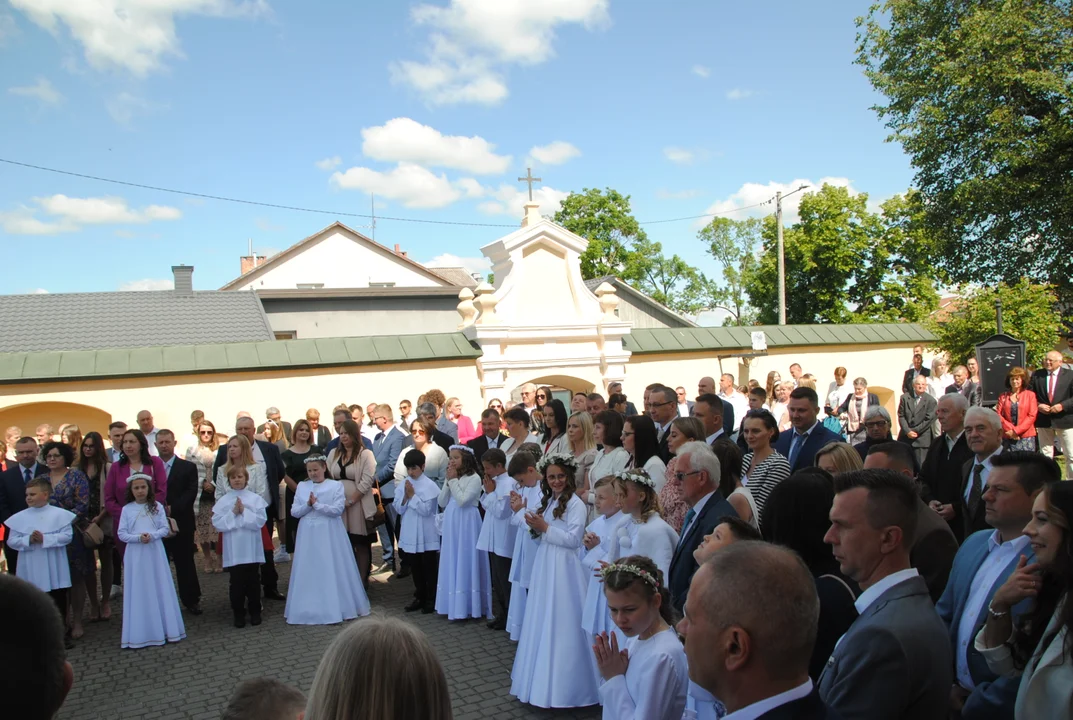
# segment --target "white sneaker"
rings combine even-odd
[[[122,596],[122,587],[118,585],[112,585],[110,593],[109,598],[113,600],[118,598],[118,597]]]
[[[291,557],[286,550],[284,546],[281,546],[274,551],[273,559],[275,563],[286,563],[291,561]]]

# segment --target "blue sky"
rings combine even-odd
[[[900,146],[884,143],[886,132],[870,108],[878,99],[854,61],[855,16],[865,12],[869,0],[747,3],[708,0],[665,3],[613,0],[432,0],[426,3],[319,0],[97,0],[0,0],[0,158],[161,187],[341,212],[369,213],[369,191],[376,191],[378,216],[517,226],[525,187],[514,181],[532,162],[544,213],[553,212],[560,198],[586,187],[611,187],[632,196],[635,217],[644,221],[725,211],[769,198],[776,189],[831,178],[879,201],[910,186],[912,172]],[[195,289],[213,289],[235,277],[250,240],[262,253],[280,250],[338,219],[356,228],[369,220],[211,201],[0,165],[0,241],[12,259],[0,287],[2,293],[95,291],[166,286],[173,263],[195,265]],[[438,225],[379,220],[375,238],[389,247],[397,243],[417,260],[477,266],[481,248],[511,228]],[[648,235],[712,274],[714,265],[696,240],[697,221],[649,225]],[[770,212],[768,208],[731,214],[731,218]]]

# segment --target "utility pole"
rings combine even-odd
[[[777,248],[778,258],[778,325],[786,325],[786,302],[785,291],[786,287],[782,209],[782,192],[777,190],[776,197]]]
[[[371,193],[370,197],[371,209],[371,239],[375,241],[376,237],[376,227],[375,204],[375,194]]]

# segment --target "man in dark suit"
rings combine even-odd
[[[693,412],[695,401],[687,399],[687,393],[684,387],[680,386],[675,388],[678,412],[678,417],[689,417],[693,416]]]
[[[292,435],[292,427],[291,423],[281,420],[281,414],[278,408],[273,406],[266,409],[266,419],[281,427],[288,444],[290,444]],[[256,430],[258,434],[263,436],[265,424],[261,424]]]
[[[188,612],[193,615],[203,614],[200,605],[201,591],[195,564],[195,517],[193,507],[198,491],[198,474],[196,465],[175,455],[175,435],[170,429],[160,429],[157,433],[155,444],[160,458],[164,463],[167,474],[167,496],[165,502],[169,516],[176,521],[178,532],[175,537],[164,539],[164,545],[175,566],[179,597]]]
[[[821,448],[832,442],[843,442],[843,437],[827,429],[818,421],[819,405],[817,393],[813,389],[806,387],[798,387],[791,392],[788,404],[788,412],[792,428],[787,432],[780,433],[774,449],[787,458],[792,472],[814,465],[815,454]]]
[[[385,523],[377,528],[382,548],[382,568],[389,567],[400,577],[407,577],[410,573],[409,563],[404,558],[400,549],[400,568],[395,568],[395,545],[399,535],[399,515],[393,503],[395,489],[394,474],[406,437],[394,423],[392,408],[389,404],[378,404],[370,412],[377,432],[372,441],[372,449],[376,463],[375,477],[380,486],[381,499],[385,509]]]
[[[855,602],[859,615],[837,645],[818,681],[820,697],[839,714],[848,718],[946,718],[952,679],[952,652],[945,627],[936,613],[925,582],[910,564],[910,543],[916,532],[918,501],[916,489],[910,478],[890,470],[868,469],[837,474],[834,480],[836,496],[830,514],[831,526],[825,537],[843,574],[857,582],[863,592]]]
[[[677,467],[683,496],[689,505],[678,543],[669,568],[667,584],[675,610],[680,613],[685,602],[690,582],[699,565],[692,553],[700,544],[704,536],[710,533],[725,517],[737,517],[736,511],[717,489],[721,475],[719,461],[706,443],[698,440],[684,443],[679,449]]]
[[[945,394],[938,399],[936,413],[942,433],[932,444],[919,473],[922,499],[947,522],[959,544],[964,538],[964,529],[961,514],[962,467],[974,456],[968,446],[964,431],[965,414],[968,409],[968,401],[959,394]]]
[[[39,451],[38,444],[34,438],[26,436],[19,439],[15,444],[16,460],[0,477],[0,523],[4,523],[14,514],[26,509],[25,486],[31,479],[48,472],[46,466],[37,462]],[[7,562],[8,572],[14,575],[17,570],[18,552],[5,543],[4,552]]]
[[[332,437],[331,431],[326,427],[320,424],[320,414],[318,409],[311,408],[306,411],[305,418],[310,424],[313,435],[311,439],[311,443],[323,449],[331,441]],[[290,442],[290,435],[288,435],[288,442]]]
[[[609,395],[617,393],[624,394],[622,388],[622,383],[618,382],[613,382],[608,385],[608,391]],[[626,406],[626,413],[627,417],[637,415],[638,413],[636,406],[632,401],[627,401]]]
[[[742,418],[736,416],[733,404],[721,398],[723,405],[723,423],[725,428],[731,429],[740,426]],[[704,376],[698,383],[698,396],[708,394],[716,394],[716,384],[715,379],[709,376]]]
[[[837,720],[838,715],[826,707],[809,677],[809,662],[816,638],[819,604],[812,576],[796,553],[776,545],[754,541],[738,541],[715,552],[698,570],[689,589],[685,616],[676,629],[683,636],[691,681],[721,701],[730,714],[745,708],[757,709],[747,717],[759,720]]]
[[[960,475],[961,482],[958,498],[964,538],[978,531],[988,529],[983,498],[994,457],[1002,452],[1002,430],[1001,419],[995,411],[980,407],[970,407],[966,413],[965,426],[966,443],[974,456],[963,465]]]
[[[913,366],[904,372],[902,388],[903,393],[913,393],[913,382],[916,377],[922,376],[926,378],[930,376],[930,369],[923,367],[923,355],[918,353],[913,355]]]
[[[937,601],[945,589],[952,565],[958,549],[958,543],[951,529],[937,513],[918,497],[916,502],[917,512],[916,530],[910,545],[910,563],[924,578],[933,601]],[[873,446],[864,464],[865,469],[886,469],[895,471],[911,479],[919,491],[919,486],[915,480],[915,464],[911,450],[903,443],[892,442]]]
[[[482,434],[468,441],[465,445],[473,449],[478,468],[480,467],[484,453],[491,448],[503,449],[503,444],[509,437],[501,432],[501,417],[495,409],[485,409],[481,415],[481,426]]]
[[[434,403],[429,402],[425,402],[418,405],[417,410],[418,417],[426,421],[432,425],[433,429],[431,440],[442,448],[445,453],[449,453],[450,447],[455,443],[451,436],[436,428],[437,416],[437,409]]]
[[[668,445],[670,426],[672,422],[677,416],[677,401],[675,391],[667,386],[658,386],[650,392],[648,400],[648,412],[655,425],[657,436],[657,453],[664,463],[668,463],[672,455]]]
[[[250,443],[255,462],[264,464],[268,483],[267,512],[268,519],[266,525],[271,535],[273,520],[277,515],[279,486],[286,472],[278,447],[272,443],[256,439],[254,420],[247,414],[236,419],[235,433],[245,436]],[[265,563],[261,567],[261,582],[265,598],[277,600],[286,600],[285,595],[278,590],[278,576],[273,557],[273,549],[264,550]],[[213,479],[217,477],[219,468],[225,466],[227,459],[227,445],[225,442],[218,451],[212,472]]]
[[[1061,438],[1067,479],[1073,479],[1073,370],[1063,366],[1062,354],[1056,350],[1046,354],[1043,364],[1043,368],[1034,372],[1030,380],[1029,388],[1035,392],[1038,406],[1038,412],[1035,424],[1039,441],[1040,451],[1048,457],[1053,457],[1056,438]]]
[[[723,423],[723,402],[719,397],[713,394],[699,396],[691,408],[694,417],[700,421],[704,427],[705,441],[711,447],[721,436],[729,439],[730,435]]]
[[[913,449],[918,465],[922,464],[932,443],[934,422],[936,418],[936,400],[927,391],[927,379],[922,375],[918,375],[913,382],[912,392],[903,395],[899,401],[898,415],[900,427],[898,441],[905,443]]]
[[[1012,452],[995,456],[984,496],[987,522],[994,529],[983,530],[970,536],[957,554],[946,590],[936,605],[936,610],[946,625],[954,654],[955,683],[950,696],[951,717],[995,719],[1014,717],[1019,678],[1002,677],[991,671],[981,654],[974,648],[974,638],[986,621],[993,596],[1017,567],[1022,555],[1030,565],[1035,562],[1034,551],[1022,530],[1032,519],[1033,502],[1045,484],[1059,480],[1061,475],[1057,463],[1034,452]],[[1028,598],[1013,607],[996,611],[1013,613],[1014,622],[1032,607],[1033,599]]]
[[[953,370],[954,383],[948,386],[945,391],[947,393],[959,393],[969,401],[970,406],[980,406],[980,392],[979,383],[972,381],[967,367],[963,365],[959,365]]]

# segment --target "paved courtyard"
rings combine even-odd
[[[203,616],[185,616],[187,638],[178,644],[139,650],[120,649],[121,602],[114,603],[111,622],[86,625],[86,635],[68,655],[75,671],[75,684],[59,715],[60,720],[217,720],[237,681],[254,676],[276,677],[307,691],[325,647],[342,626],[288,627],[283,618],[283,603],[265,600],[264,623],[259,627],[233,628],[227,597],[228,575],[201,575]],[[578,711],[546,711],[524,705],[509,695],[510,673],[515,647],[504,632],[487,630],[483,621],[449,622],[441,616],[402,612],[402,607],[409,601],[413,587],[410,578],[399,580],[386,573],[374,576],[369,595],[373,610],[402,617],[420,627],[430,639],[444,664],[456,719],[471,718],[598,718],[599,707]],[[291,564],[279,564],[280,586],[285,592]]]

